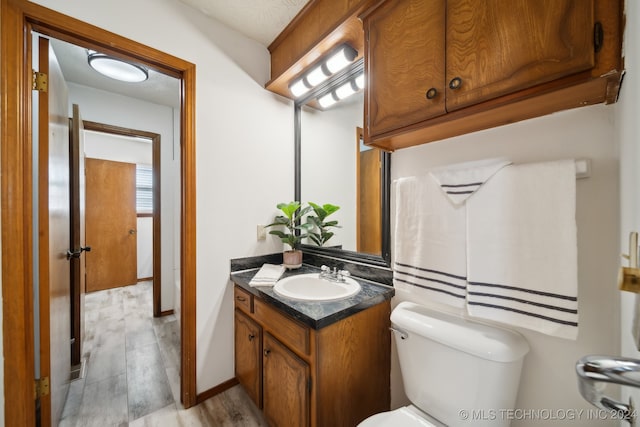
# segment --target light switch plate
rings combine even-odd
[[[257,225],[257,239],[258,241],[262,241],[266,240],[266,227],[263,225]]]

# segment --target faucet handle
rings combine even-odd
[[[350,272],[346,270],[339,270],[336,275],[336,279],[338,282],[342,282],[346,281],[343,279],[350,276]]]

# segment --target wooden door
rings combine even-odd
[[[86,244],[91,247],[91,251],[86,253],[86,291],[90,292],[135,284],[137,280],[137,259],[136,177],[135,164],[87,158],[85,162],[86,180]]]
[[[369,120],[365,130],[367,138],[405,127],[445,113],[444,91],[445,77],[445,4],[445,0],[394,0],[387,2],[365,19],[365,39],[367,87],[365,91],[365,116]],[[427,98],[427,92],[434,88],[433,96],[431,100]]]
[[[71,249],[74,254],[71,266],[71,365],[80,365],[82,353],[82,343],[84,339],[84,307],[85,285],[85,266],[86,256],[82,253],[91,249],[86,247],[85,234],[85,179],[84,128],[78,104],[74,104],[72,108],[72,118],[70,123],[71,137],[70,161],[71,173]]]
[[[264,333],[263,341],[263,412],[270,426],[277,427],[304,427],[309,425],[310,392],[309,387],[309,366],[301,359],[268,333]]]
[[[262,345],[262,328],[240,311],[236,309],[235,314],[235,376],[251,398],[258,407],[262,409],[262,357],[261,353]]]
[[[362,129],[358,127],[356,146],[357,153],[356,162],[356,206],[357,252],[379,255],[382,253],[382,229],[381,174],[381,160],[382,150],[369,147],[363,148],[363,140]]]
[[[62,413],[69,385],[70,373],[70,266],[68,254],[70,241],[69,139],[67,87],[59,65],[47,39],[39,37],[38,43],[39,71],[49,75],[48,92],[40,92],[38,104],[38,142],[39,162],[38,177],[39,265],[40,325],[40,378],[49,378],[50,394],[40,397],[42,426],[57,426]]]
[[[591,69],[594,65],[594,0],[446,0],[446,40],[447,110],[450,111],[582,71]],[[455,78],[460,80],[456,89],[449,88],[451,83],[456,86]]]

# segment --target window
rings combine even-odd
[[[136,207],[137,213],[153,213],[153,184],[152,167],[148,165],[144,165],[136,164]]]

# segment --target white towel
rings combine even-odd
[[[577,243],[575,213],[575,160],[567,160],[505,167],[467,201],[467,266],[468,285],[467,308],[470,315],[497,321],[568,339],[576,339],[578,327]]]
[[[271,286],[275,285],[284,272],[286,268],[282,265],[264,264],[260,269],[254,276],[249,283],[250,286]]]
[[[430,174],[438,183],[444,192],[454,204],[460,204],[465,201],[497,172],[504,167],[512,163],[508,159],[502,158],[494,158],[451,165],[431,171]]]
[[[464,309],[466,292],[466,252],[465,207],[452,205],[431,176],[402,178],[394,182],[396,199],[394,247],[394,287],[413,293],[421,293],[426,299]]]

